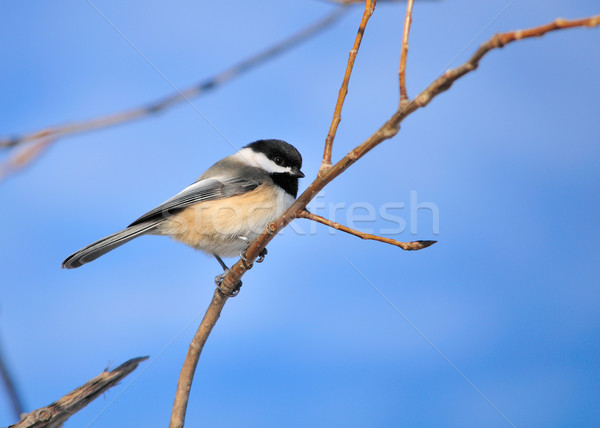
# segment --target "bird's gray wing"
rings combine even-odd
[[[188,187],[176,195],[142,216],[129,225],[129,227],[150,221],[157,221],[169,217],[198,202],[221,199],[230,197],[248,192],[258,187],[263,182],[255,173],[253,176],[226,178],[228,179],[217,177],[201,179]]]

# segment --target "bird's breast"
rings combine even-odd
[[[263,231],[267,224],[281,215],[293,202],[294,198],[282,189],[276,186],[263,184],[251,191],[244,194],[222,199],[202,202],[193,205],[167,219],[160,225],[159,232],[185,244],[212,254],[217,254],[224,257],[230,257],[237,256],[240,250],[245,249],[247,242],[239,237],[245,237],[251,240],[258,236]]]

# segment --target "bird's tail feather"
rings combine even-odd
[[[158,222],[137,224],[103,238],[83,248],[66,258],[62,264],[62,268],[70,269],[79,267],[86,263],[90,262],[137,237],[146,234],[151,233],[157,226]]]

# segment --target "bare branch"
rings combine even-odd
[[[58,428],[71,416],[83,408],[100,395],[110,388],[114,386],[123,378],[136,369],[140,362],[144,361],[149,357],[139,357],[130,360],[124,363],[112,371],[105,371],[96,377],[74,390],[57,401],[47,406],[36,410],[26,415],[17,423],[8,428]]]
[[[36,159],[54,142],[56,138],[49,137],[30,142],[22,147],[20,150],[4,162],[0,164],[0,181],[1,181],[18,170],[23,168],[28,165]]]
[[[591,17],[571,21],[562,19],[558,19],[549,24],[526,30],[519,30],[495,35],[488,42],[484,43],[467,63],[455,69],[448,71],[432,83],[404,108],[400,109],[373,134],[362,143],[356,147],[329,169],[320,172],[316,178],[308,187],[280,217],[266,227],[265,231],[251,243],[246,252],[246,259],[253,261],[279,231],[286,226],[304,210],[309,202],[328,184],[380,143],[398,134],[400,124],[406,117],[421,107],[425,106],[436,96],[450,88],[453,82],[467,73],[476,69],[482,57],[490,51],[514,41],[532,37],[539,37],[551,31],[577,27],[595,27],[600,25],[600,15]],[[224,292],[231,292],[248,269],[247,263],[240,259],[230,269],[220,286]]]
[[[169,428],[182,428],[184,424],[187,406],[192,383],[198,361],[203,348],[209,335],[220,316],[221,311],[225,304],[228,298],[217,288],[214,293],[212,300],[201,323],[198,328],[190,344],[178,381],[177,388],[170,421]]]
[[[403,33],[399,71],[400,102],[400,106],[406,105],[409,101],[406,86],[406,62],[409,46],[408,42],[411,24],[412,22],[412,11],[414,0],[408,0]]]
[[[155,114],[191,98],[196,97],[227,82],[301,43],[328,27],[341,17],[347,8],[342,5],[322,19],[288,38],[270,47],[259,53],[248,58],[210,78],[148,105],[85,121],[47,128],[21,136],[0,138],[0,148],[7,148],[16,146],[27,142],[50,137],[57,139],[65,136],[108,127],[146,117]]]
[[[335,137],[341,118],[341,112],[348,90],[349,81],[357,54],[368,22],[374,11],[376,4],[376,0],[366,0],[365,4],[365,8],[353,46],[349,53],[349,57],[344,77],[338,96],[331,125],[326,139],[323,158],[320,171],[325,170],[331,166],[332,148]]]
[[[350,228],[330,220],[318,215],[314,214],[307,210],[304,210],[297,214],[297,218],[302,218],[315,221],[325,225],[358,237],[365,240],[372,240],[381,242],[396,246],[408,251],[420,250],[429,247],[438,241],[425,240],[406,242],[401,242],[396,240],[362,232]]]
[[[329,183],[344,172],[359,159],[379,144],[397,134],[402,120],[419,108],[424,106],[436,96],[448,89],[455,80],[475,69],[483,56],[491,50],[520,39],[540,36],[554,30],[576,27],[592,27],[600,25],[600,16],[571,21],[557,20],[547,25],[531,29],[499,34],[483,45],[467,63],[456,69],[450,70],[431,84],[413,101],[401,108],[364,142],[357,146],[333,166],[324,169],[322,164],[318,175],[308,187],[278,219],[268,225],[259,237],[252,241],[245,254],[248,261],[238,260],[229,270],[221,282],[220,289],[216,290],[210,305],[189,349],[180,377],[170,427],[182,427],[194,370],[203,347],[228,297],[259,254],[281,229],[288,225],[295,218],[302,217],[308,203]]]

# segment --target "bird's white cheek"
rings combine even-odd
[[[244,163],[248,165],[263,169],[269,173],[287,173],[291,172],[291,167],[286,167],[280,166],[276,164],[266,156],[262,153],[258,153],[249,148],[244,148],[236,153],[234,156],[238,159]]]

